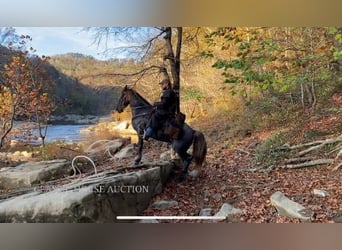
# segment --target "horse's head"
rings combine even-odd
[[[139,114],[142,110],[143,112],[147,111],[142,108],[152,108],[152,105],[145,99],[139,94],[134,90],[126,85],[122,91],[121,95],[118,101],[117,106],[115,110],[120,113],[129,105],[134,109],[139,109]]]
[[[130,93],[131,89],[127,87],[127,84],[122,91],[121,95],[118,101],[117,106],[115,110],[119,112],[119,113],[123,112],[124,109],[129,105],[130,101]]]

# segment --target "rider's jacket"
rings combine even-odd
[[[154,104],[157,108],[158,113],[168,115],[175,115],[177,106],[177,98],[176,94],[171,87],[170,89],[163,90],[163,92],[161,97],[161,101]]]

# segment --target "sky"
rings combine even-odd
[[[59,54],[71,53],[79,53],[92,56],[97,59],[102,60],[111,59],[110,57],[106,56],[102,53],[105,49],[105,45],[103,44],[99,46],[96,44],[94,44],[94,39],[92,36],[92,34],[86,31],[82,31],[82,27],[14,27],[18,35],[28,35],[32,37],[32,41],[30,45],[36,50],[36,54],[40,55],[51,56]],[[111,42],[108,46],[113,47],[119,46],[121,45]],[[116,55],[117,58],[120,58],[120,55]]]

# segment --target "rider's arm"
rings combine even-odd
[[[161,101],[155,102],[154,105],[158,109],[162,109],[167,110],[168,106],[170,101],[169,101],[171,97],[170,91],[164,91],[161,97]]]

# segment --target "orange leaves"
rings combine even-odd
[[[0,122],[1,129],[0,134],[0,149],[4,138],[9,132],[12,126],[8,126],[14,118],[23,115],[26,117],[32,117],[41,116],[48,117],[51,112],[53,107],[53,103],[49,97],[49,96],[44,90],[44,84],[49,82],[49,77],[44,70],[43,63],[46,62],[46,58],[38,64],[29,58],[25,52],[17,51],[12,54],[11,61],[5,65],[3,71],[0,72],[0,76],[2,87],[0,90],[0,117],[4,118]]]

